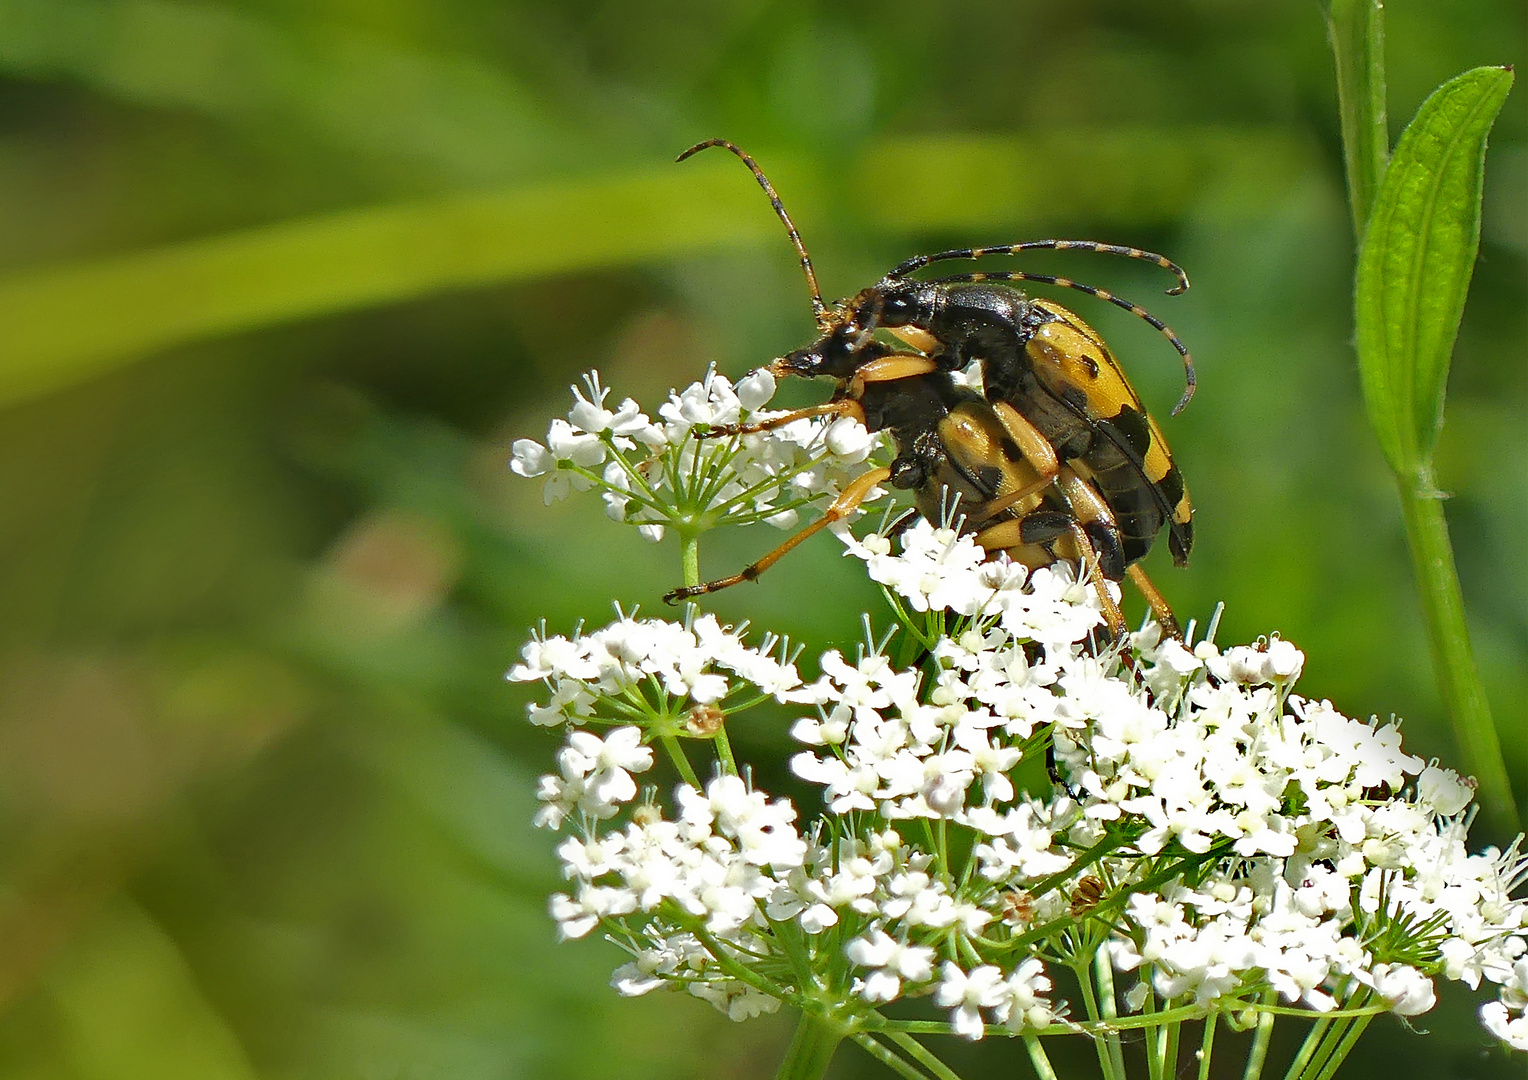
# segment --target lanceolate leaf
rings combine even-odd
[[[1403,134],[1381,184],[1360,251],[1356,291],[1357,344],[1363,388],[1371,420],[1391,467],[1404,478],[1428,473],[1432,451],[1441,422],[1447,371],[1478,247],[1485,138],[1513,82],[1510,68],[1473,69],[1446,83],[1427,99]]]

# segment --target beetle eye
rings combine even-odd
[[[881,307],[881,322],[885,325],[903,325],[914,315],[914,306],[907,297],[895,294],[883,296]]]

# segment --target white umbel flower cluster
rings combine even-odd
[[[654,422],[631,397],[610,409],[610,391],[593,371],[573,390],[575,401],[566,418],[553,419],[544,442],[522,438],[513,444],[510,467],[515,474],[529,478],[545,477],[542,499],[549,504],[577,491],[597,490],[611,519],[632,524],[650,541],[660,540],[668,527],[694,533],[717,527],[763,522],[784,530],[797,526],[803,506],[836,496],[880,441],[852,418],[803,419],[763,432],[723,438],[706,437],[712,428],[765,420],[774,414],[763,410],[775,392],[775,379],[762,369],[735,383],[711,369],[701,381],[671,393]]]
[[[1183,1007],[1240,1018],[1277,1002],[1314,1013],[1383,1008],[1411,1017],[1432,1007],[1436,977],[1497,985],[1500,997],[1481,1012],[1485,1028],[1511,1046],[1528,1047],[1528,901],[1514,895],[1528,874],[1519,849],[1469,854],[1464,842],[1472,784],[1402,751],[1396,725],[1357,721],[1291,692],[1305,657],[1278,637],[1236,649],[1164,638],[1150,625],[1119,651],[1096,648],[1097,596],[1063,564],[1031,573],[1001,558],[986,562],[971,538],[919,521],[903,532],[898,553],[884,538],[845,542],[889,592],[902,637],[870,644],[855,659],[827,651],[808,685],[769,639],[757,650],[707,615],[682,624],[626,618],[591,634],[533,640],[511,678],[544,681],[550,696],[529,708],[532,722],[567,726],[558,774],[543,778],[541,825],[572,830],[559,849],[570,890],[552,899],[552,914],[566,938],[601,929],[631,954],[612,982],[625,995],[684,988],[736,1017],[832,997],[841,1016],[864,1019],[898,998],[927,997],[960,1035],[1097,1030],[1091,1001],[1061,998],[1057,973],[1085,968],[1102,948],[1121,977],[1122,1007]],[[801,811],[751,785],[725,740],[738,708],[775,700],[801,749],[790,769],[820,790],[822,807]],[[659,744],[681,777],[671,802],[636,787]],[[697,781],[697,750],[715,778]]]

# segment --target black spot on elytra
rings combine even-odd
[[[1114,417],[1098,421],[1101,428],[1113,427],[1123,438],[1123,442],[1129,447],[1137,461],[1143,461],[1152,444],[1152,435],[1147,418],[1144,413],[1126,404]]]
[[[1179,469],[1175,462],[1157,483],[1165,498],[1167,505],[1176,509],[1184,494],[1184,483]]]

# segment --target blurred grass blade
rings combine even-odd
[[[1383,7],[1379,0],[1331,0],[1328,12],[1328,36],[1334,54],[1347,184],[1355,237],[1361,241],[1386,165],[1389,151],[1384,64]]]
[[[718,160],[582,180],[562,180],[505,191],[336,213],[118,256],[22,272],[0,279],[0,406],[62,388],[161,349],[301,319],[420,297],[445,290],[601,269],[739,244],[775,244],[780,258],[786,245],[778,223],[736,164]],[[1197,204],[1227,215],[1262,213],[1271,189],[1296,183],[1310,162],[1309,146],[1279,133],[1208,127],[1165,135],[1157,129],[1117,128],[1046,137],[995,139],[967,136],[893,140],[874,146],[832,179],[772,154],[767,167],[808,236],[819,235],[831,194],[888,232],[986,230],[1000,240],[1022,222],[1032,229],[1060,220],[1123,218],[1135,226],[1169,220]],[[1153,169],[1134,167],[1149,154]]]
[[[691,170],[672,170],[578,182],[562,181],[491,195],[474,195],[329,215],[116,257],[16,275],[0,282],[0,403],[34,397],[166,346],[487,282],[523,280],[776,235],[778,224],[770,214],[757,212],[756,195],[731,172],[708,163]],[[813,192],[796,180],[791,190],[809,205]]]
[[[1441,424],[1448,367],[1479,245],[1481,195],[1486,137],[1513,81],[1511,69],[1490,67],[1471,70],[1443,85],[1428,98],[1402,136],[1380,186],[1359,255],[1356,290],[1356,323],[1359,364],[1369,416],[1392,469],[1405,480],[1430,472],[1431,456]]]

